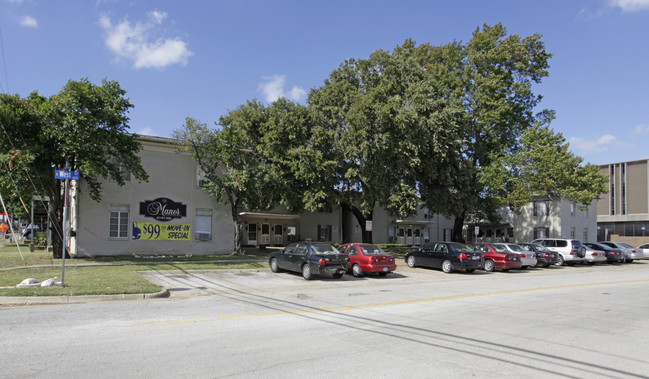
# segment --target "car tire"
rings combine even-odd
[[[379,272],[378,275],[382,277],[388,276],[386,275],[390,272]]]
[[[338,279],[342,278],[343,274],[341,273],[336,273],[332,274],[332,276],[334,279]]]
[[[280,271],[277,260],[276,258],[272,258],[270,262],[270,268],[272,272],[276,273],[280,272]]]
[[[407,261],[407,265],[412,268],[416,267],[416,257],[411,255],[411,256],[408,257]]]
[[[577,256],[581,258],[584,258],[586,254],[586,250],[583,246],[578,249],[577,250]]]
[[[474,269],[470,268],[472,269],[465,269],[465,272],[470,273],[472,273],[476,270]]]
[[[484,265],[484,270],[488,272],[493,272],[495,269],[495,263],[491,260],[485,260]]]
[[[450,273],[453,271],[453,267],[452,263],[448,260],[444,260],[442,263],[442,271],[445,273]]]
[[[352,273],[354,277],[361,277],[363,276],[363,272],[361,268],[358,264],[354,264],[352,267]]]
[[[559,255],[558,258],[558,262],[554,265],[559,266],[563,266],[565,263],[565,261],[562,255]]]
[[[633,261],[633,259],[625,259],[625,262],[628,263],[632,263]]]
[[[312,275],[311,270],[309,264],[307,263],[302,266],[302,275],[305,280],[311,280],[313,277],[313,273]]]

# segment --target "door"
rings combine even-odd
[[[447,245],[443,243],[437,243],[435,246],[433,253],[431,255],[431,263],[433,267],[441,267],[442,262],[446,259],[449,253],[449,249]]]
[[[413,232],[412,228],[408,228],[406,231],[406,244],[409,245],[413,245],[414,240],[413,239]]]
[[[400,244],[405,244],[405,235],[404,228],[400,228],[402,227],[398,228],[397,237],[397,243]]]
[[[289,258],[290,261],[288,270],[300,272],[302,264],[307,261],[308,246],[302,243],[298,243]]]
[[[258,246],[257,235],[257,224],[255,223],[249,223],[248,226],[248,245]]]
[[[281,246],[284,244],[283,231],[283,226],[280,224],[274,226],[274,237],[273,235],[274,241],[274,245]]]
[[[263,223],[261,228],[260,245],[270,245],[270,228],[269,224],[265,223]]]
[[[421,229],[418,228],[414,230],[414,245],[418,245],[417,246],[421,245]]]

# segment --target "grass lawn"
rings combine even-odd
[[[0,296],[52,296],[152,293],[160,291],[160,287],[144,279],[137,271],[157,270],[228,269],[245,269],[268,268],[267,262],[241,262],[242,259],[263,259],[263,256],[220,256],[167,257],[152,258],[118,257],[112,258],[106,257],[91,259],[65,259],[65,286],[18,288],[0,288]],[[17,248],[13,245],[0,248],[0,283],[0,287],[14,286],[27,278],[35,278],[41,281],[55,277],[61,282],[62,266],[62,259],[52,259],[52,253],[44,250],[37,250],[30,252],[27,245],[20,245],[24,263]],[[209,260],[218,260],[219,262],[204,263]],[[97,265],[85,266],[93,263]]]

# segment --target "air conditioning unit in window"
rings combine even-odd
[[[205,233],[197,232],[196,234],[196,238],[201,241],[206,241],[211,240],[211,233]]]

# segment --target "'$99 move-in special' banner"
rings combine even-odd
[[[164,224],[144,222],[133,222],[133,229],[132,238],[135,240],[175,240],[190,241],[191,224]]]

